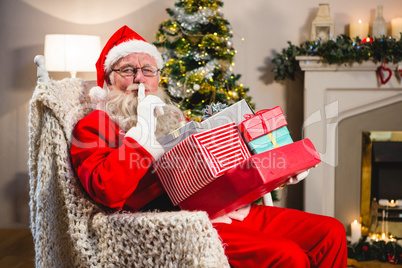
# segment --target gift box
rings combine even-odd
[[[251,156],[234,123],[230,123],[212,129],[197,133],[191,135],[167,152],[155,163],[154,168],[156,173],[168,195],[174,205],[178,204],[207,185],[230,169]]]
[[[309,139],[303,139],[303,140],[252,156],[224,174],[179,204],[180,208],[184,210],[197,211],[197,210],[206,211],[211,219],[218,217],[249,204],[287,182],[292,177],[320,163],[320,156]]]
[[[244,116],[248,114],[254,114],[254,111],[252,109],[244,99],[241,100],[218,112],[213,114],[205,119],[201,123],[203,127],[209,129],[215,127],[233,122],[238,125],[244,120]]]
[[[165,151],[166,152],[167,152],[182,141],[184,140],[192,134],[206,130],[205,126],[198,122],[192,121],[188,122],[188,123],[165,136],[158,139],[157,141],[161,144]]]
[[[192,121],[174,131],[163,137],[157,140],[162,146],[166,152],[167,152],[182,141],[184,140],[192,134],[200,132],[233,122],[237,125],[244,120],[244,115],[249,114],[255,114],[251,108],[245,100],[242,100],[230,106],[223,109],[218,112],[213,112],[211,107],[211,116],[205,118],[203,122],[198,122]]]
[[[293,141],[291,137],[287,128],[288,127],[282,127],[278,129],[264,135],[254,140],[250,141],[247,145],[250,150],[251,154],[256,154],[264,152],[282,146],[292,143],[293,143]]]
[[[258,111],[255,115],[251,114],[245,115],[246,120],[245,120],[238,125],[239,130],[247,143],[266,134],[283,127],[286,127],[287,123],[282,110],[279,106],[275,107],[276,108]]]

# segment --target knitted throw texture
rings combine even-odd
[[[72,131],[75,123],[94,109],[87,93],[92,86],[80,79],[69,78],[60,81],[38,82],[30,103],[29,126],[29,155],[31,230],[34,239],[36,267],[198,267],[229,267],[219,236],[209,220],[206,212],[152,212],[142,213],[112,212],[92,200],[82,187],[71,166],[69,152]]]

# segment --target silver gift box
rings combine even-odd
[[[245,120],[244,115],[249,114],[253,114],[255,113],[244,99],[237,102],[206,119],[201,123],[204,128],[209,129],[229,123],[235,122],[236,126],[240,123]]]
[[[200,132],[208,129],[205,129],[201,123],[193,121],[192,121],[179,128],[165,136],[158,139],[158,141],[163,147],[166,153],[168,151],[176,145],[191,135],[195,133]]]
[[[157,140],[162,145],[166,152],[194,133],[200,132],[229,123],[233,122],[237,125],[246,119],[245,118],[244,115],[249,114],[254,114],[254,112],[247,102],[243,99],[213,115],[201,122],[192,121],[174,131],[163,137]]]

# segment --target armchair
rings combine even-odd
[[[92,200],[81,185],[71,166],[69,152],[73,127],[77,121],[93,110],[88,93],[90,88],[97,83],[75,78],[68,78],[58,81],[50,80],[44,65],[44,56],[37,56],[34,61],[38,66],[38,81],[30,103],[29,124],[29,156],[31,229],[35,246],[35,261],[37,267],[213,267],[229,267],[221,242],[206,213],[182,211],[176,212],[148,212],[144,213],[114,212]]]

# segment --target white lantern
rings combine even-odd
[[[330,16],[329,8],[329,4],[325,3],[320,3],[319,6],[316,18],[314,19],[312,23],[311,38],[312,41],[315,41],[319,39],[322,41],[327,41],[333,38],[334,34],[334,22]]]

